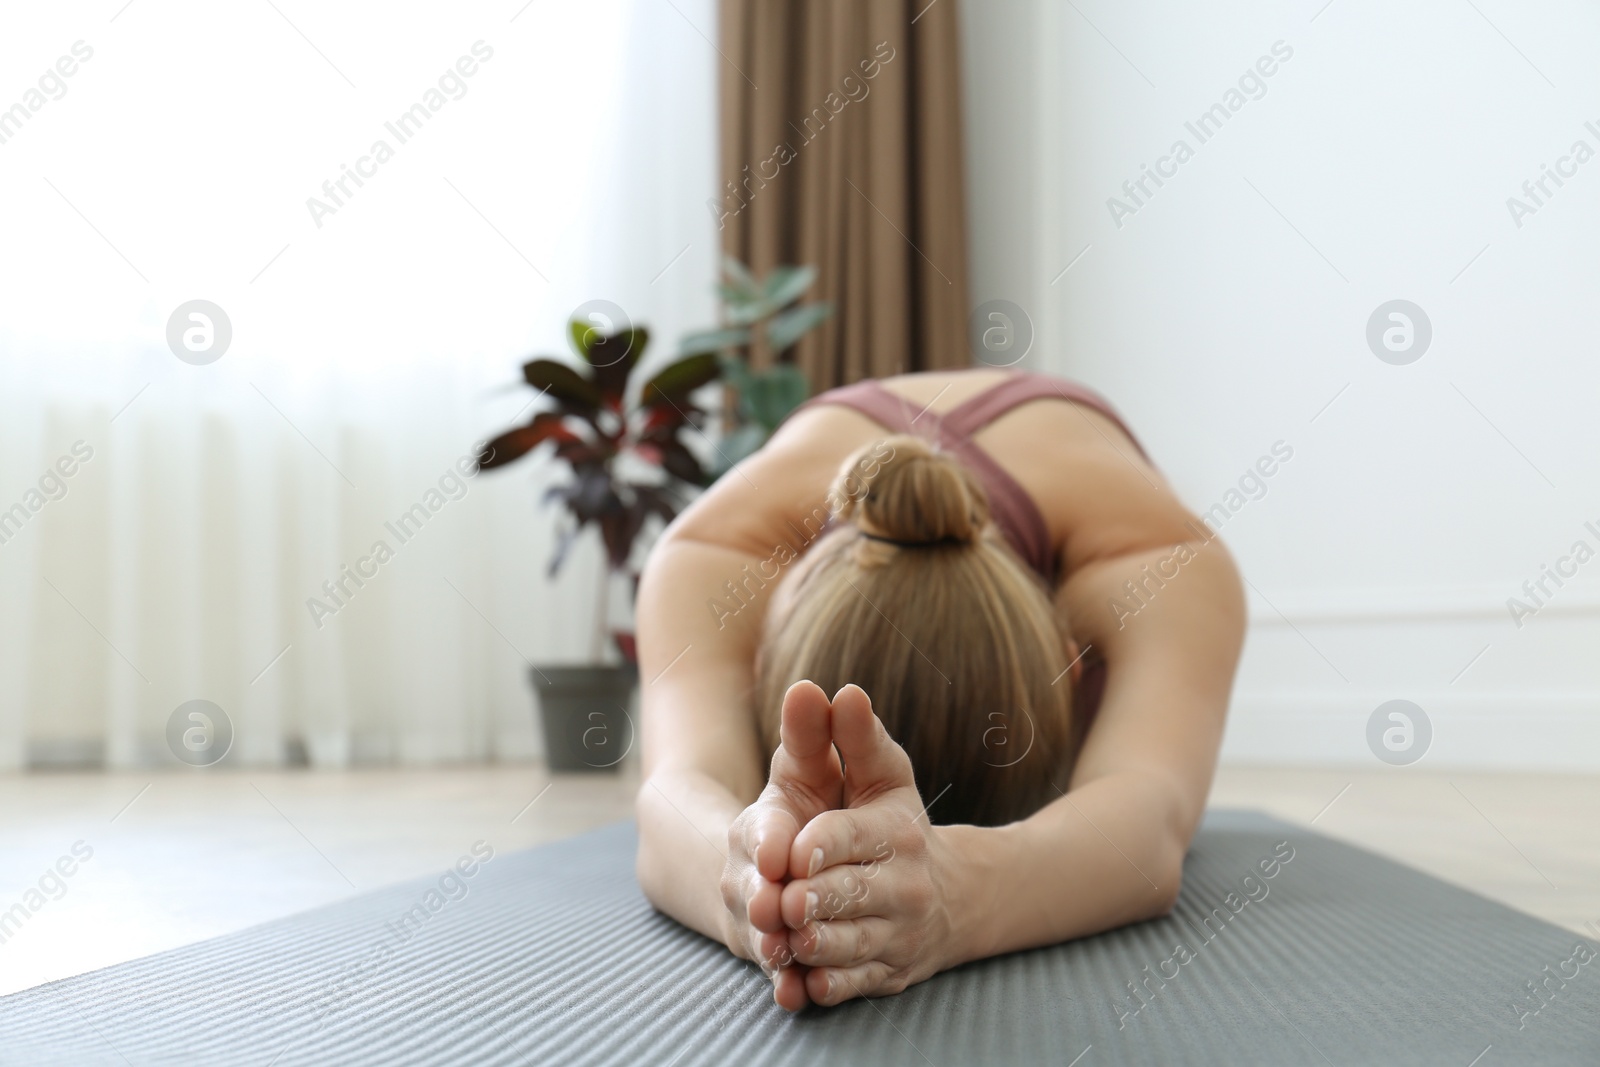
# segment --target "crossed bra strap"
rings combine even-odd
[[[801,406],[828,404],[852,408],[891,432],[919,435],[954,455],[976,475],[986,491],[994,521],[1016,553],[1049,584],[1055,583],[1056,562],[1047,525],[1033,497],[991,456],[971,439],[978,431],[1021,404],[1040,399],[1058,399],[1086,406],[1106,416],[1127,434],[1143,456],[1145,452],[1107,401],[1095,392],[1079,384],[1041,374],[1014,372],[1010,377],[942,413],[917,409],[917,405],[870,379],[819,394]]]

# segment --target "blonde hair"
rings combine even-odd
[[[782,580],[770,607],[756,664],[756,705],[768,754],[776,749],[783,692],[796,681],[810,678],[830,696],[849,682],[863,687],[889,733],[909,753],[922,797],[934,822],[997,825],[1025,817],[1055,797],[1053,787],[1073,748],[1065,621],[1052,604],[1042,581],[1006,545],[993,525],[984,489],[963,465],[916,437],[898,436],[861,448],[846,461],[828,494],[834,524]]]

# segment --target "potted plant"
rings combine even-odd
[[[610,629],[610,580],[621,575],[635,586],[638,576],[630,568],[635,545],[651,515],[670,523],[693,491],[707,482],[702,465],[685,444],[682,433],[705,413],[691,402],[689,395],[718,376],[720,365],[713,353],[692,353],[657,372],[631,397],[627,387],[648,342],[648,331],[640,326],[605,334],[576,319],[569,330],[580,363],[539,356],[523,365],[523,380],[551,405],[535,412],[526,424],[506,431],[484,445],[476,461],[479,471],[499,468],[549,443],[553,456],[570,468],[571,480],[547,490],[544,502],[560,501],[566,516],[547,573],[552,578],[560,571],[575,540],[591,525],[598,531],[606,553],[587,664],[534,666],[529,675],[538,693],[549,764],[552,770],[616,769],[632,743],[633,731],[625,710],[638,675],[632,633]],[[602,663],[609,635],[624,662]]]
[[[724,389],[723,428],[713,473],[720,475],[762,446],[777,426],[809,396],[809,384],[802,370],[792,362],[792,350],[801,338],[833,313],[830,303],[798,303],[815,279],[815,268],[804,266],[777,266],[763,279],[757,279],[743,263],[730,256],[723,259],[725,279],[717,287],[724,304],[725,326],[685,336],[679,349],[685,358],[714,353],[719,358]]]

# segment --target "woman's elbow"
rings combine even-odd
[[[1176,907],[1181,894],[1182,870],[1181,864],[1174,872],[1163,878],[1160,889],[1153,904],[1149,918],[1164,918],[1170,916]]]
[[[1151,873],[1155,888],[1152,892],[1149,914],[1144,918],[1153,919],[1169,916],[1175,908],[1180,896],[1183,873],[1183,864],[1187,849],[1186,843],[1176,837],[1169,837],[1159,843],[1155,852],[1154,863],[1155,869]]]
[[[652,788],[648,778],[641,786],[635,798],[635,820],[638,838],[635,861],[636,880],[644,896],[657,911],[664,911],[665,891],[667,880],[661,856],[661,849],[657,834],[653,832],[656,823],[654,818]]]

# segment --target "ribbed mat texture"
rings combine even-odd
[[[202,1064],[295,1067],[311,1064],[674,1064],[915,1065],[1016,1064],[1097,1067],[1104,1065],[1600,1065],[1600,945],[1395,863],[1305,830],[1246,813],[1213,813],[1190,850],[1180,905],[1173,916],[1093,938],[965,966],[892,997],[791,1016],[772,1004],[771,987],[756,968],[652,911],[634,883],[635,828],[628,822],[522,853],[499,855],[441,895],[439,877],[399,885],[241,932],[0,998],[0,1063],[90,1065]]]

